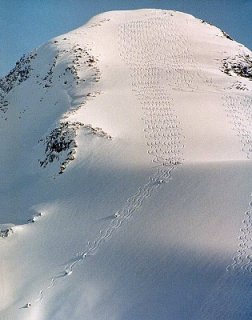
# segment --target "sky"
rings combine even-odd
[[[39,46],[54,37],[72,30],[84,24],[93,16],[104,11],[147,8],[158,8],[172,10],[176,10],[192,14],[197,17],[210,22],[228,33],[237,41],[242,43],[252,50],[252,0],[0,0],[0,26],[1,30],[0,35],[0,76],[4,75],[14,66],[16,61],[25,53],[29,52],[34,48]]]

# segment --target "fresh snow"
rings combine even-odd
[[[252,110],[252,53],[221,30],[188,14],[172,11],[146,10],[108,12],[95,17],[82,27],[54,39],[22,58],[8,75],[0,80],[1,187],[0,236],[0,319],[7,320],[131,320],[136,319],[155,320],[249,320],[252,315],[251,301],[252,261]]]

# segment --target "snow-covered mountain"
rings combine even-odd
[[[95,17],[84,26],[54,39],[20,59],[8,75],[0,80],[0,161],[1,201],[0,220],[0,320],[6,320],[168,320],[221,320],[247,320],[251,318],[252,244],[252,55],[251,51],[233,40],[223,31],[201,20],[180,12],[157,10],[137,10],[105,13]]]

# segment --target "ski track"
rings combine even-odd
[[[242,150],[246,155],[248,160],[252,160],[252,102],[252,98],[248,96],[244,96],[232,95],[231,94],[222,97],[223,101],[226,111],[227,115],[230,119],[230,121],[239,138],[242,145]]]
[[[228,94],[230,95],[223,96],[223,103],[226,109],[227,114],[233,127],[239,138],[242,146],[242,151],[245,153],[248,160],[252,160],[252,98],[248,96],[242,96],[234,95]],[[232,264],[227,266],[227,271],[236,270],[241,270],[245,272],[252,272],[252,201],[250,201],[249,205],[245,213],[245,214],[240,231],[239,242],[237,251],[234,255]]]
[[[245,213],[245,216],[242,222],[242,226],[240,230],[239,242],[238,249],[234,256],[233,257],[233,263],[227,266],[227,271],[237,270],[247,272],[245,271],[252,272],[252,201],[251,201]]]
[[[231,92],[222,95],[222,103],[228,118],[241,143],[241,150],[245,153],[248,160],[252,160],[252,100],[251,96],[244,94],[233,93]],[[230,272],[235,270],[240,271],[246,272],[247,271],[252,272],[252,202],[250,202],[243,219],[239,237],[238,249],[232,258],[233,262],[227,266],[226,270]],[[237,82],[234,77],[234,82],[233,84],[234,86]]]
[[[247,307],[250,305],[251,293],[252,259],[252,195],[251,193],[249,203],[243,219],[238,240],[238,248],[233,256],[232,261],[226,268],[226,272],[222,274],[204,301],[198,313],[193,319],[202,320],[217,320],[235,319],[247,319],[251,318],[251,310]],[[252,100],[251,96],[244,94],[227,92],[221,96],[223,106],[230,121],[231,126],[239,138],[241,145],[241,150],[245,153],[248,160],[252,160]],[[239,288],[244,288],[242,302],[241,300]],[[234,78],[233,86],[227,89],[232,89],[237,82]]]

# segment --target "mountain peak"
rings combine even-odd
[[[246,197],[250,192],[252,148],[251,150],[252,53],[221,30],[190,15],[174,11],[143,9],[145,10],[107,12],[94,17],[84,26],[55,38],[21,58],[10,72],[0,80],[0,114],[1,130],[0,179],[5,182],[1,185],[0,250],[6,259],[4,290],[0,299],[4,302],[0,309],[4,319],[84,319],[121,319],[218,319],[228,304],[227,319],[239,320],[232,315],[237,311],[232,294],[237,291],[235,270],[251,270],[250,241],[247,236],[251,228],[251,203]],[[219,302],[208,297],[211,290],[223,295]],[[231,284],[235,287],[229,291],[230,301],[224,301],[224,292]],[[241,223],[243,224],[240,240],[236,240]],[[249,202],[245,219],[242,213]],[[241,292],[248,294],[246,285]],[[209,276],[204,272],[207,264]],[[239,300],[239,307],[246,303]],[[180,290],[183,302],[178,297]]]

